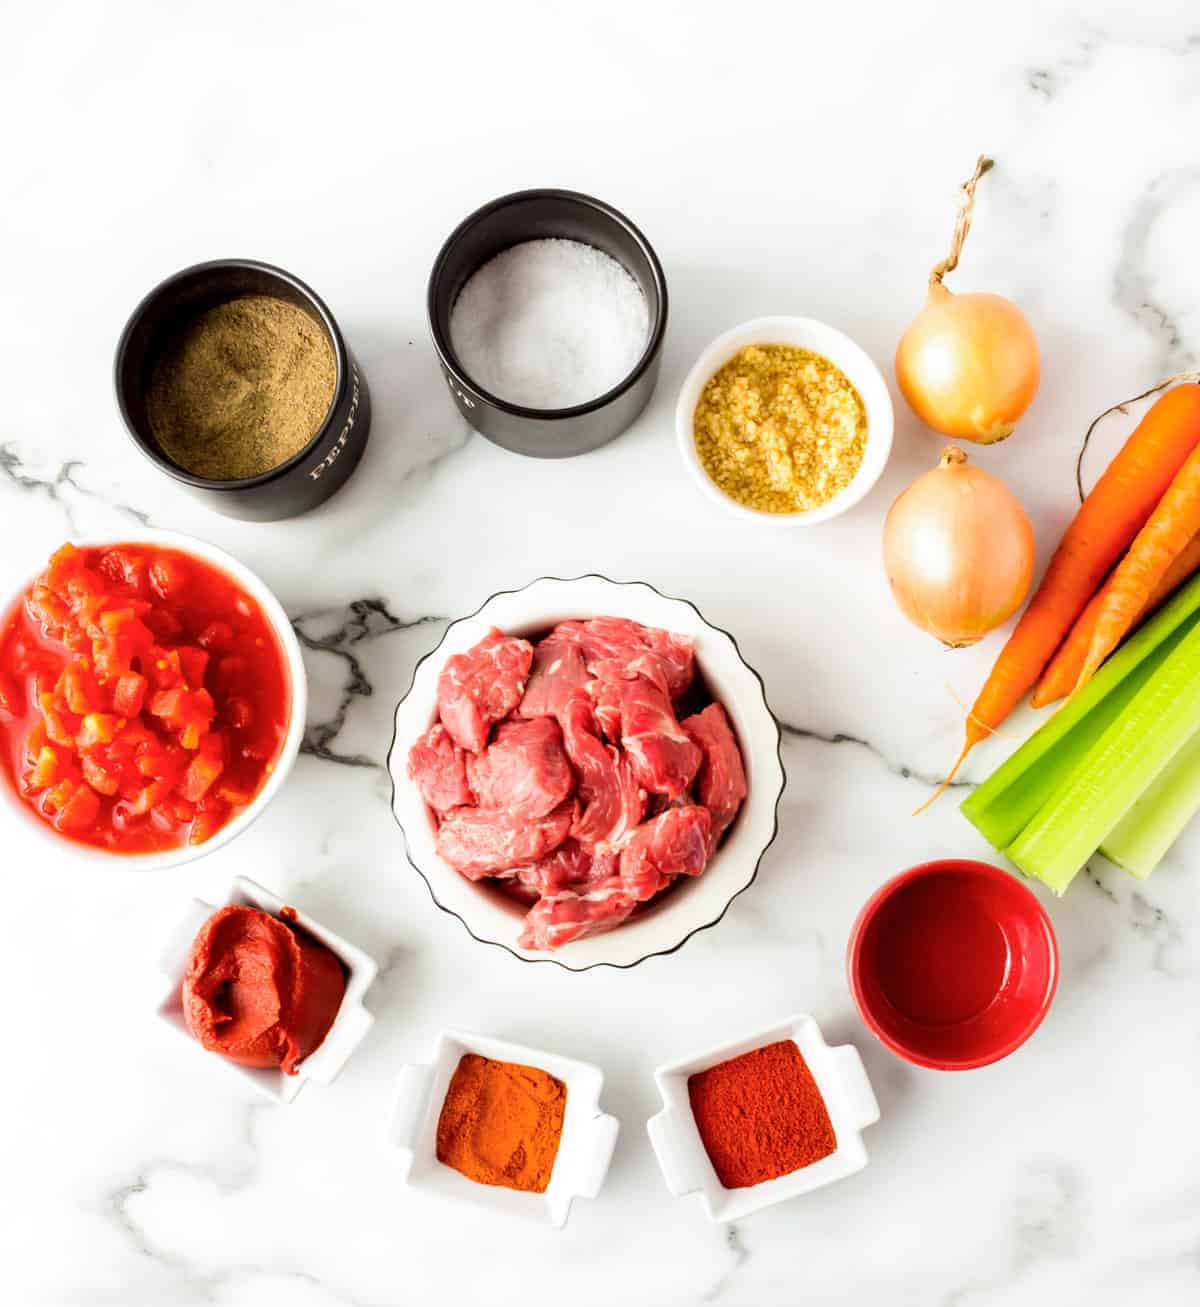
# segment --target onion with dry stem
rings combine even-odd
[[[953,648],[970,646],[1013,614],[1025,597],[1032,578],[1035,555],[1032,523],[1016,498],[998,478],[969,464],[961,448],[947,447],[937,467],[923,474],[898,497],[885,519],[883,543],[886,570],[895,600],[909,620]]]
[[[897,381],[909,405],[929,426],[950,437],[986,444],[1006,439],[1033,399],[1040,380],[1040,357],[1036,338],[1028,319],[1014,303],[999,295],[983,292],[953,294],[944,284],[944,276],[956,267],[970,226],[977,182],[993,165],[991,160],[981,155],[972,178],[964,184],[950,254],[930,272],[926,303],[900,339],[895,362]]]

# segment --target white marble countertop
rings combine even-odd
[[[934,856],[988,854],[952,803],[908,817],[957,749],[961,712],[998,645],[945,656],[892,608],[879,558],[880,521],[891,498],[940,451],[898,401],[896,450],[881,485],[852,515],[814,531],[768,532],[717,514],[684,475],[673,440],[673,397],[694,355],[719,330],[761,313],[806,313],[846,329],[885,367],[950,231],[956,188],[982,149],[996,156],[956,286],[1010,293],[1034,320],[1043,348],[1044,386],[1013,440],[978,459],[1009,482],[1035,517],[1041,561],[1073,509],[1072,456],[1092,415],[1189,363],[1200,353],[1200,17],[1186,0],[1080,4],[786,4],[72,5],[48,1],[3,12],[0,352],[6,384],[0,431],[0,532],[6,593],[69,533],[119,535],[147,523],[194,533],[232,550],[273,585],[303,636],[312,691],[306,753],[278,800],[245,837],[201,863],[155,877],[91,871],[6,831],[0,959],[7,1050],[0,1086],[0,1299],[15,1306],[362,1307],[431,1302],[950,1304],[1192,1304],[1200,1291],[1200,1024],[1200,831],[1144,887],[1100,864],[1053,907],[1063,978],[1045,1027],[1008,1062],[961,1076],[916,1070],[885,1052],[857,1021],[842,973],[847,930],[860,903],[891,871]],[[735,632],[786,727],[783,829],[755,884],[717,928],[632,971],[577,974],[519,964],[436,910],[404,858],[382,769],[393,705],[446,620],[537,574],[593,570],[652,581]],[[656,399],[625,437],[583,460],[537,463],[510,456],[469,432],[452,409],[427,340],[423,290],[434,252],[453,224],[487,198],[528,185],[564,185],[606,197],[643,227],[666,265],[673,310]],[[191,501],[144,462],[124,435],[111,395],[111,353],[124,318],[147,287],[185,263],[228,254],[289,267],[327,298],[370,380],[376,409],[366,461],[340,495],[314,515],[274,526],[236,524]],[[862,1175],[724,1229],[666,1191],[645,1138],[656,1064],[800,1010],[861,1049],[883,1110]],[[154,1022],[161,932],[191,894],[218,893],[239,872],[261,880],[379,957],[375,1029],[334,1086],[312,1085],[287,1109],[260,1101]],[[566,1231],[507,1225],[484,1210],[436,1204],[404,1189],[384,1135],[391,1079],[451,1024],[597,1061],[623,1129],[603,1195],[578,1203]],[[1022,735],[1020,721],[967,769],[975,780]]]

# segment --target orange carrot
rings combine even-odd
[[[1200,444],[1200,384],[1184,384],[1167,391],[1152,405],[1084,501],[1064,535],[1037,590],[997,660],[967,718],[964,747],[944,782],[919,813],[947,789],[970,750],[998,727],[1037,681],[1044,667],[1113,564],[1126,551],[1193,450]]]
[[[1031,700],[1032,707],[1039,708],[1070,694],[1077,683],[1092,641],[1098,616],[1112,583],[1111,577],[1095,594],[1056,653],[1039,681]],[[1200,534],[1197,534],[1171,565],[1148,600],[1135,617],[1133,626],[1137,626],[1154,611],[1182,584],[1200,568]]]
[[[1182,553],[1200,528],[1200,447],[1191,453],[1104,588],[1107,592],[1097,617],[1095,630],[1074,690],[1081,688],[1129,630],[1137,615],[1174,562]]]

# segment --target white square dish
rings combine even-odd
[[[657,1069],[655,1077],[665,1108],[646,1123],[650,1140],[670,1192],[677,1197],[699,1191],[712,1220],[733,1222],[751,1213],[839,1180],[866,1167],[868,1157],[859,1132],[879,1119],[879,1107],[857,1050],[851,1045],[828,1047],[814,1018],[798,1014],[777,1025]],[[689,1103],[688,1078],[693,1074],[772,1043],[787,1040],[795,1041],[824,1099],[837,1141],[836,1151],[807,1167],[750,1187],[729,1190],[720,1182],[702,1140]]]
[[[226,1067],[274,1101],[292,1102],[309,1079],[325,1084],[332,1083],[375,1020],[362,1001],[379,970],[371,956],[292,906],[288,918],[336,955],[347,972],[346,989],[335,1021],[320,1046],[298,1065],[295,1075],[287,1075],[278,1069],[244,1067],[204,1048],[188,1031],[183,1015],[181,989],[191,946],[200,927],[220,906],[237,905],[253,907],[278,918],[287,903],[275,894],[247,878],[237,877],[220,905],[193,899],[171,934],[160,960],[160,970],[169,980],[169,989],[157,1008],[157,1015],[211,1062]]]
[[[575,1197],[595,1198],[604,1183],[619,1130],[618,1119],[599,1110],[603,1073],[594,1065],[487,1036],[457,1031],[443,1031],[438,1038],[429,1064],[406,1064],[399,1073],[390,1125],[390,1139],[406,1158],[406,1182],[452,1198],[468,1201],[522,1217],[547,1220],[559,1228],[565,1224]],[[462,1056],[467,1053],[539,1068],[563,1081],[568,1091],[560,1145],[547,1189],[541,1194],[476,1183],[436,1158],[436,1139],[438,1122],[448,1086]]]

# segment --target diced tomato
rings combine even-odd
[[[67,708],[74,713],[83,714],[99,711],[106,706],[94,673],[84,660],[76,659],[65,668],[59,680],[58,687],[62,694]]]
[[[131,765],[140,754],[150,749],[158,749],[162,747],[158,737],[144,725],[139,718],[119,717],[117,734],[106,750],[107,756],[116,763]]]
[[[151,660],[147,670],[152,683],[159,689],[168,689],[184,685],[185,679],[179,650],[152,649],[150,655]]]
[[[214,796],[210,795],[204,799],[197,813],[188,837],[189,844],[196,845],[208,840],[227,823],[231,815],[229,805]]]
[[[104,633],[110,636],[114,636],[133,628],[134,624],[143,625],[140,621],[135,610],[132,606],[125,606],[118,608],[110,608],[100,613],[99,618],[99,624]]]
[[[46,744],[38,752],[33,766],[26,776],[26,784],[29,790],[36,791],[54,786],[62,779],[67,770],[63,753],[52,746]]]
[[[189,690],[179,688],[159,691],[151,697],[149,708],[151,714],[161,718],[180,731],[180,742],[184,748],[191,750],[198,748],[202,734],[208,730],[215,712],[214,701],[207,690]]]
[[[192,802],[199,802],[224,770],[224,748],[222,738],[216,733],[208,732],[202,736],[198,750],[188,766],[178,791],[183,798]]]
[[[137,771],[144,776],[154,779],[167,779],[173,782],[186,769],[190,755],[181,747],[174,745],[163,746],[157,744],[147,748],[138,754],[135,764]]]
[[[102,606],[93,602],[104,595],[104,581],[98,574],[84,569],[68,578],[65,589],[68,603],[73,614],[80,617],[88,617]]]
[[[51,557],[44,575],[46,584],[57,592],[63,590],[69,578],[83,569],[85,559],[82,553],[74,544],[64,543]]]
[[[149,561],[145,555],[127,547],[109,549],[99,560],[99,570],[111,581],[122,584],[135,592],[141,592],[145,590],[149,572]]]
[[[148,686],[146,678],[138,673],[130,671],[119,676],[113,692],[112,709],[119,714],[131,718],[139,715],[143,706]]]
[[[210,656],[206,650],[197,646],[181,646],[175,651],[179,658],[183,673],[184,681],[189,687],[198,688],[203,686],[205,676]]]
[[[46,795],[44,799],[44,806],[50,813],[56,813],[64,807],[75,792],[76,784],[71,778],[67,777],[60,780]]]
[[[248,806],[256,796],[257,788],[247,788],[223,781],[216,787],[216,794],[227,802],[231,807],[240,808]]]
[[[52,692],[40,692],[38,699],[48,738],[54,743],[69,747],[74,745],[79,721],[56,706]]]
[[[91,826],[99,816],[100,808],[100,796],[88,786],[80,784],[59,812],[56,824],[61,830],[72,831],[82,830]]]
[[[34,723],[25,739],[25,758],[32,764],[36,759],[42,748],[46,745],[48,738],[44,721],[40,717]]]
[[[173,612],[164,608],[156,608],[144,616],[143,620],[152,633],[155,640],[161,644],[170,644],[177,640],[182,634],[184,629],[181,621]]]
[[[148,813],[169,794],[171,784],[170,780],[157,780],[144,787],[130,806],[133,813],[137,815],[144,815]]]
[[[81,768],[84,779],[90,787],[105,796],[112,797],[118,793],[120,786],[120,778],[118,773],[107,769],[89,755],[84,755],[81,759]]]
[[[26,610],[34,621],[40,626],[42,633],[52,638],[62,631],[71,619],[70,609],[60,596],[45,585],[35,584],[31,593],[25,601]]]
[[[175,598],[187,586],[189,570],[187,564],[177,555],[159,555],[150,566],[150,575],[151,585],[160,598],[166,599]]]
[[[152,636],[145,624],[128,609],[104,612],[100,618],[101,636],[93,640],[92,647],[93,664],[99,677],[113,679],[131,670],[133,659],[141,655],[152,643]]]
[[[119,719],[116,715],[107,713],[89,713],[82,720],[76,736],[76,743],[80,749],[90,749],[102,744],[110,743],[115,737]]]
[[[190,822],[195,817],[195,809],[193,804],[181,797],[173,796],[168,796],[158,804],[156,810],[166,812],[178,823]]]
[[[163,719],[173,725],[177,724],[182,717],[183,707],[189,692],[181,687],[172,689],[160,690],[151,695],[148,707],[152,715]]]
[[[225,621],[215,621],[208,624],[197,638],[197,643],[211,653],[221,653],[230,648],[233,642],[233,628]]]
[[[129,660],[135,655],[147,650],[153,642],[152,633],[138,615],[135,608],[127,606],[102,612],[99,617],[99,625],[103,635],[102,644],[106,643],[112,654],[122,665],[110,668],[110,675],[129,670]]]

